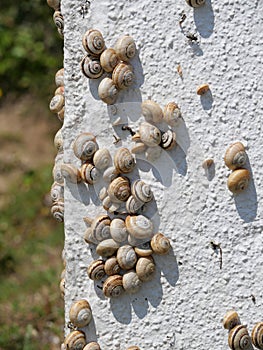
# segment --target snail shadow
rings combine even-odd
[[[197,31],[199,32],[200,36],[204,38],[208,38],[212,35],[214,27],[215,19],[213,10],[211,2],[211,0],[206,0],[206,4],[202,6],[197,8],[194,8],[194,20],[196,27]]]
[[[206,93],[200,96],[200,101],[204,110],[210,110],[212,108],[213,102],[213,96],[211,90],[209,89]]]
[[[191,48],[194,55],[199,56],[203,56],[203,51],[200,46],[200,43],[198,42],[194,42],[190,40],[189,39],[188,43]]]
[[[89,205],[91,200],[89,190],[86,184],[82,182],[77,184],[73,183],[72,183],[68,181],[67,183],[67,187],[69,190],[73,198],[86,205]]]
[[[85,334],[87,340],[88,338],[89,342],[98,342],[98,339],[96,329],[95,323],[93,317],[91,321],[88,325],[89,326],[84,328],[80,328]]]
[[[205,166],[203,166],[205,174],[206,178],[207,176],[208,181],[212,181],[215,176],[215,163],[213,162],[209,167]]]

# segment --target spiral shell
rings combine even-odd
[[[148,147],[146,151],[145,150],[145,155],[146,159],[150,162],[153,162],[160,158],[162,152],[162,148],[160,147]]]
[[[103,179],[104,181],[109,183],[119,176],[119,171],[113,166],[112,166],[108,168],[104,171],[103,175]]]
[[[58,29],[59,29],[61,34],[63,35],[64,27],[64,19],[60,11],[58,10],[54,12],[53,16],[53,20],[57,28]]]
[[[139,200],[139,199],[132,195],[128,198],[128,199],[126,203],[126,209],[128,213],[133,214],[137,213],[144,204],[145,203]]]
[[[103,292],[105,296],[110,298],[113,297],[118,297],[124,292],[122,280],[122,276],[118,275],[112,275],[114,276],[109,276],[105,281],[103,285]]]
[[[135,216],[127,216],[125,223],[128,231],[131,235],[137,239],[140,239],[151,238],[153,234],[153,225],[151,221],[149,219],[142,215],[136,215],[138,216],[133,215]]]
[[[170,130],[168,130],[162,134],[162,137],[160,145],[163,149],[167,150],[171,150],[176,144],[176,135],[173,131],[169,129]]]
[[[195,7],[199,7],[205,4],[205,0],[186,0],[186,2],[189,6],[197,8]]]
[[[164,113],[163,111],[164,117],[164,119],[167,124],[173,127],[177,125],[178,123],[182,118],[181,111],[177,104],[174,102],[169,102],[164,108]]]
[[[118,177],[112,181],[109,185],[108,190],[108,194],[112,202],[120,203],[126,201],[130,195],[131,192],[130,187],[129,179],[125,177]]]
[[[109,104],[110,105],[115,103],[118,96],[118,91],[117,87],[112,79],[111,79],[107,77],[103,79],[102,80],[98,87],[98,94],[101,100],[107,104]]]
[[[54,113],[56,113],[60,112],[64,105],[65,100],[63,95],[58,94],[54,96],[53,97],[50,102],[49,107],[50,111]]]
[[[141,349],[137,346],[130,346],[130,347],[126,349],[128,350],[139,350]]]
[[[93,59],[89,56],[86,56],[82,59],[81,64],[81,70],[84,75],[88,78],[92,79],[96,79],[102,76],[102,75],[104,71],[98,59]]]
[[[54,9],[54,10],[58,10],[60,7],[60,0],[47,0],[47,2],[48,6]]]
[[[86,51],[91,55],[96,57],[100,55],[103,51],[105,48],[105,43],[102,35],[101,32],[95,29],[90,29],[83,35],[82,42],[83,46]]]
[[[119,274],[121,269],[120,265],[119,265],[117,260],[116,257],[109,257],[105,262],[104,268],[107,275],[109,276]]]
[[[118,210],[120,206],[120,204],[115,202],[112,202],[109,196],[107,196],[103,199],[102,204],[103,208],[108,211],[112,213],[113,212]]]
[[[228,147],[225,154],[224,159],[226,165],[229,169],[234,170],[240,168],[244,166],[247,160],[247,156],[246,154],[244,145],[240,142],[235,142]]]
[[[100,345],[96,342],[91,342],[86,345],[85,346],[83,349],[84,350],[101,350],[101,349]]]
[[[136,272],[140,280],[144,282],[144,281],[148,281],[152,279],[155,273],[155,269],[156,270],[153,258],[151,256],[147,256],[145,257],[140,257],[137,262],[136,267]]]
[[[64,201],[60,200],[55,202],[54,203],[51,208],[51,213],[56,221],[61,222],[65,221],[64,220]]]
[[[143,202],[146,203],[151,201],[153,197],[153,194],[150,185],[146,184],[144,181],[140,180],[136,180],[132,183],[131,188],[131,192],[134,197]]]
[[[64,68],[62,68],[58,70],[55,75],[55,83],[57,87],[60,87],[64,86]]]
[[[161,131],[155,126],[146,122],[144,122],[140,124],[139,129],[139,134],[142,142],[146,145],[150,147],[154,147],[158,146],[161,142]]]
[[[74,142],[73,146],[73,150],[76,157],[84,161],[90,160],[98,149],[99,148],[97,143],[96,141],[96,137],[91,133],[87,132],[79,135]]]
[[[61,172],[64,178],[65,179],[72,183],[76,183],[74,184],[81,182],[81,175],[79,169],[72,164],[67,164],[63,163],[61,166]]]
[[[81,177],[83,181],[89,184],[93,184],[97,182],[99,180],[100,174],[99,170],[94,166],[93,165],[88,163],[84,163],[81,167],[80,172]]]
[[[123,289],[129,293],[133,294],[138,292],[142,284],[142,282],[134,270],[132,270],[125,273],[124,272],[123,279]]]
[[[56,134],[54,138],[54,145],[57,151],[59,152],[63,152],[63,138],[61,129],[59,129]]]
[[[263,349],[263,322],[258,322],[260,323],[256,323],[256,324],[253,328],[251,335],[252,341],[256,348],[257,347],[259,349]]]
[[[231,329],[228,336],[228,341],[229,347],[233,350],[248,350],[253,349],[250,337],[249,336],[247,329],[247,327],[243,325],[237,325]]]
[[[82,350],[86,343],[85,336],[84,332],[83,332],[76,330],[68,334],[69,335],[65,338],[64,343],[66,347],[67,350]]]
[[[65,278],[62,278],[59,285],[60,290],[61,294],[61,297],[64,298],[65,292]]]
[[[144,152],[145,151],[147,147],[144,143],[140,142],[136,142],[136,143],[131,149],[131,153],[135,154],[139,154]]]
[[[114,218],[111,222],[110,226],[110,230],[111,236],[115,241],[120,243],[125,241],[127,239],[128,235],[128,234],[124,220],[119,218]]]
[[[104,51],[103,52],[100,57],[100,63],[103,69],[107,72],[112,72],[118,63],[119,60],[115,51],[113,48],[109,48]]]
[[[83,237],[86,243],[90,244],[90,243],[94,244],[98,244],[100,242],[96,240],[93,235],[92,229],[89,227],[88,227],[85,232],[84,235],[84,237]]]
[[[135,247],[134,249],[137,255],[142,256],[140,257],[148,256],[153,254],[153,251],[151,247],[150,242],[145,242]]]
[[[73,303],[70,308],[69,313],[69,318],[73,325],[77,327],[83,327],[87,326],[90,322],[92,318],[92,313],[90,305],[87,300],[82,299],[84,300],[79,300]]]
[[[63,201],[64,195],[64,185],[61,184],[57,182],[54,182],[51,187],[51,191],[50,192],[51,198],[53,202],[58,201],[62,199]]]
[[[132,171],[134,169],[135,165],[135,160],[133,156],[130,151],[126,148],[119,148],[115,154],[114,157],[114,164],[116,169],[121,173],[128,173]]]
[[[58,119],[62,122],[64,121],[65,107],[64,105],[63,107],[57,114]]]
[[[122,63],[118,63],[116,67],[114,69],[112,75],[112,79],[114,83],[118,89],[123,89],[127,88],[133,84],[135,80],[135,75],[134,75],[132,66],[124,62],[120,62]]]
[[[249,170],[245,169],[238,169],[234,171],[233,171],[228,178],[227,183],[228,189],[235,194],[235,193],[239,193],[245,190],[248,186],[250,177],[250,173]]]
[[[225,315],[223,319],[223,326],[224,328],[229,330],[233,328],[237,325],[240,325],[240,320],[238,315],[236,311],[234,310],[229,310]]]
[[[87,269],[87,272],[90,279],[94,280],[98,280],[102,279],[105,275],[105,271],[104,264],[103,260],[99,259],[91,262]]]
[[[97,254],[103,257],[109,257],[113,255],[119,247],[119,244],[112,239],[107,239],[99,243],[96,249]]]
[[[133,248],[129,245],[124,245],[120,247],[117,252],[117,260],[121,268],[125,270],[129,270],[134,267],[135,263],[136,265],[137,258],[136,254]]]
[[[110,153],[107,148],[103,148],[96,151],[93,158],[93,163],[96,168],[100,170],[103,170],[109,166],[112,160]]]
[[[162,121],[164,116],[161,108],[158,103],[155,102],[151,100],[145,100],[147,101],[143,101],[141,105],[142,113],[142,114],[147,122],[149,122],[158,123]]]
[[[97,215],[93,220],[91,224],[91,228],[93,237],[99,242],[104,240],[110,238],[110,227],[111,219],[106,215]]]
[[[161,255],[167,254],[168,253],[171,246],[170,243],[169,239],[166,237],[161,233],[158,233],[154,235],[151,240],[151,247],[154,252],[155,253]]]
[[[124,61],[128,61],[135,56],[136,52],[136,46],[134,40],[131,36],[127,35],[120,37],[115,45],[115,50],[117,55],[120,59]]]
[[[199,95],[204,95],[207,91],[208,93],[209,87],[209,86],[206,82],[205,84],[201,84],[201,85],[197,87],[196,93]]]

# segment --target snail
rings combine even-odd
[[[131,195],[128,199],[126,203],[126,209],[128,213],[132,214],[136,214],[145,203],[141,201],[133,195]]]
[[[81,165],[80,171],[81,179],[85,182],[89,184],[93,184],[97,182],[98,181],[101,174],[97,168],[91,164],[87,163],[85,163]]]
[[[77,327],[83,327],[87,326],[90,322],[92,318],[92,313],[90,305],[87,300],[82,299],[84,300],[79,300],[73,303],[70,308],[69,313],[69,318],[73,325]]]
[[[182,116],[181,111],[177,104],[174,102],[169,102],[164,108],[164,113],[163,111],[164,117],[164,121],[169,125],[173,127],[177,125],[182,119]]]
[[[137,239],[140,239],[151,238],[153,234],[153,225],[151,221],[149,219],[142,215],[130,215],[126,217],[125,223],[128,231],[131,235]]]
[[[108,258],[105,262],[104,267],[104,269],[105,271],[108,276],[119,274],[121,269],[120,264],[119,266],[116,256]]]
[[[167,150],[171,150],[176,144],[176,136],[175,132],[170,129],[163,133],[162,132],[162,136],[160,145],[163,149]]]
[[[139,129],[139,133],[141,141],[146,145],[150,147],[154,147],[158,146],[161,142],[161,131],[155,126],[146,122],[144,122],[140,124]]]
[[[263,322],[258,322],[260,323],[256,323],[256,324],[253,328],[251,335],[252,341],[255,347],[257,347],[259,349],[263,349]]]
[[[168,253],[171,246],[170,243],[169,239],[166,237],[161,233],[156,233],[152,238],[150,244],[152,249],[154,253],[161,255],[167,254]]]
[[[98,94],[101,100],[107,104],[109,104],[110,105],[115,103],[118,96],[118,89],[113,80],[107,77],[103,79],[102,79],[98,87]]]
[[[146,151],[145,150],[145,155],[146,159],[150,162],[153,162],[160,158],[162,152],[162,148],[160,147],[148,147]]]
[[[229,330],[233,328],[237,325],[240,325],[240,320],[238,315],[236,311],[234,310],[229,310],[225,315],[223,319],[223,326],[224,328]]]
[[[55,95],[59,94],[64,96],[64,92],[65,92],[64,86],[61,86],[57,87],[57,88],[54,93],[54,95]]]
[[[54,145],[57,151],[59,152],[63,152],[63,138],[61,129],[59,129],[56,134],[54,138]]]
[[[55,202],[61,200],[63,200],[64,196],[64,185],[60,183],[56,182],[54,182],[51,187],[50,193],[52,201]]]
[[[226,165],[229,169],[234,170],[240,168],[244,166],[247,160],[247,156],[246,154],[244,145],[240,142],[235,142],[228,147],[225,154],[224,159]]]
[[[64,26],[64,19],[60,11],[58,10],[56,10],[53,15],[53,20],[60,34],[63,36]]]
[[[120,203],[112,202],[111,198],[108,196],[107,196],[103,199],[102,204],[103,208],[111,213],[113,213],[119,209],[120,205]]]
[[[90,244],[90,243],[94,244],[98,244],[99,242],[98,240],[94,238],[92,229],[89,227],[88,227],[85,232],[83,237],[86,243]]]
[[[107,239],[101,242],[97,245],[96,250],[97,254],[103,257],[109,257],[113,255],[117,250],[119,248],[119,244],[112,239]]]
[[[107,148],[103,148],[96,151],[93,158],[93,163],[96,168],[100,170],[104,170],[104,169],[108,168],[112,160],[111,157],[110,153]]]
[[[103,52],[105,47],[105,43],[102,35],[101,32],[95,29],[90,29],[83,35],[82,42],[83,46],[86,51],[92,56],[97,57]]]
[[[119,60],[115,51],[113,48],[109,48],[105,50],[104,50],[101,55],[100,58],[100,63],[102,67],[105,71],[109,73],[113,71],[113,70],[116,66],[117,65]]]
[[[135,165],[135,161],[133,156],[130,151],[126,148],[119,148],[116,152],[114,156],[114,164],[116,169],[121,173],[128,173],[132,171],[134,169]]]
[[[81,174],[78,168],[76,167],[72,164],[67,164],[63,163],[61,166],[61,171],[62,175],[64,178],[65,179],[72,183],[76,183],[74,184],[81,182],[82,178],[81,179]]]
[[[117,64],[112,73],[112,79],[114,83],[118,89],[123,89],[127,88],[134,83],[135,77],[133,71],[132,66],[124,62],[121,62]]]
[[[65,345],[67,350],[82,350],[85,345],[86,345],[86,341],[84,332],[78,331],[79,330],[75,330],[68,334],[69,335],[65,338],[64,343]]]
[[[73,150],[76,157],[84,161],[91,160],[94,154],[98,149],[99,148],[97,143],[96,141],[96,137],[91,133],[87,132],[79,135],[76,139],[73,144]]]
[[[123,278],[122,283],[123,281],[123,287],[125,291],[132,294],[137,293],[140,288],[142,284],[142,282],[134,270],[130,270],[123,274]]]
[[[103,175],[103,179],[104,181],[109,183],[113,180],[119,176],[119,171],[113,166],[112,166],[108,168],[104,171]]]
[[[98,280],[102,279],[105,275],[105,271],[104,264],[103,260],[99,259],[91,262],[87,269],[87,272],[90,279],[94,280]]]
[[[140,142],[136,142],[136,143],[131,149],[131,153],[135,154],[139,154],[144,152],[145,151],[147,147],[144,143]]]
[[[84,220],[90,227],[92,231],[92,235],[94,239],[98,242],[100,242],[106,239],[110,239],[110,227],[111,219],[106,215],[98,215],[93,219],[91,219],[87,217],[84,218]]]
[[[213,165],[214,164],[214,160],[212,158],[208,158],[203,161],[202,166],[205,170],[209,170]]]
[[[237,325],[234,327],[229,331],[228,340],[229,347],[233,350],[248,350],[253,349],[251,341],[251,339],[248,334],[247,327],[243,325]]]
[[[91,342],[87,344],[86,344],[84,348],[82,349],[85,350],[101,350],[100,345],[96,342]]]
[[[148,256],[154,253],[153,252],[153,251],[151,247],[150,242],[144,242],[135,247],[134,248],[135,251],[138,256]]]
[[[56,221],[61,222],[65,221],[64,220],[64,201],[62,200],[61,200],[54,202],[54,203],[51,208],[51,213]]]
[[[137,346],[130,346],[130,347],[126,349],[128,350],[139,350],[141,349]]]
[[[148,281],[152,279],[154,275],[155,271],[155,266],[153,258],[151,256],[148,256],[144,257],[140,257],[137,262],[136,267],[136,272],[138,276],[141,281]]]
[[[227,183],[228,188],[233,194],[239,193],[245,190],[248,186],[250,177],[250,173],[249,170],[245,169],[237,169],[232,172],[228,178]]]
[[[129,179],[125,177],[118,177],[115,179],[110,183],[107,191],[110,198],[112,202],[120,203],[126,201],[130,195],[131,192],[130,187]]]
[[[110,298],[113,297],[118,297],[123,293],[124,289],[123,290],[122,276],[118,275],[112,275],[114,276],[109,276],[105,281],[103,285],[103,292],[105,296]]]
[[[134,40],[131,36],[127,35],[120,37],[117,41],[115,45],[115,49],[116,53],[120,60],[124,61],[128,61],[135,56],[136,52],[136,46]]]
[[[206,84],[203,84],[199,86],[198,87],[196,91],[197,94],[199,95],[203,95],[207,92],[208,92],[210,88],[209,89],[209,85],[205,83]],[[199,0],[200,1],[198,2],[202,2],[201,6],[204,2],[204,0]],[[197,0],[196,1],[196,3],[199,1]],[[196,7],[198,6],[194,6],[192,7]],[[192,2],[194,2],[193,0]]]
[[[124,245],[120,247],[117,252],[117,259],[118,263],[122,269],[127,270],[129,270],[134,267],[135,263],[136,265],[137,258],[136,254],[133,248],[129,245]]]
[[[64,85],[64,68],[62,68],[58,70],[55,75],[55,83],[57,87],[65,86]]]
[[[62,299],[64,298],[65,292],[65,278],[62,278],[59,285],[60,290]]]
[[[199,7],[205,4],[205,0],[186,0],[187,4],[192,7]]]
[[[54,96],[53,97],[50,102],[49,107],[50,111],[54,113],[57,113],[61,111],[64,105],[65,100],[63,95],[58,94]]]
[[[147,122],[160,123],[163,119],[164,117],[163,112],[159,104],[151,100],[145,100],[147,101],[143,101],[141,105],[142,113],[142,114]]]
[[[120,243],[125,241],[127,239],[128,235],[128,234],[124,220],[119,218],[114,218],[111,222],[110,226],[110,230],[111,236],[115,241]]]
[[[128,239],[127,239],[129,244],[135,249],[135,247],[141,246],[143,244],[147,241],[149,240],[147,239],[140,239],[136,238],[130,234],[128,234]]]
[[[48,6],[54,9],[54,10],[58,10],[60,7],[60,0],[47,0],[47,2]]]
[[[63,107],[57,114],[58,119],[62,122],[64,121],[65,107],[64,105]]]
[[[81,70],[84,75],[88,78],[93,79],[97,79],[103,75],[104,71],[98,59],[93,59],[88,55],[84,57],[81,62]]]
[[[141,180],[134,180],[131,186],[131,192],[134,197],[140,201],[141,201],[144,203],[150,202],[152,200],[153,196],[153,194],[151,190],[150,185],[147,184]]]

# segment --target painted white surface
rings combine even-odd
[[[135,87],[122,93],[118,102],[119,113],[127,123],[135,129],[143,119],[138,112],[139,103],[150,96],[163,107],[167,102],[176,101],[182,110],[185,123],[176,130],[180,146],[174,151],[164,152],[159,160],[151,164],[140,158],[137,162],[141,178],[152,185],[158,211],[154,218],[155,228],[169,237],[173,248],[168,256],[154,256],[157,267],[156,277],[150,282],[143,284],[140,292],[132,296],[125,294],[116,300],[105,299],[100,288],[87,277],[86,268],[95,255],[82,238],[86,227],[82,218],[104,212],[97,197],[98,186],[74,185],[67,182],[65,190],[65,247],[67,266],[65,303],[66,322],[71,301],[87,297],[92,307],[94,320],[85,331],[89,340],[97,340],[103,349],[125,349],[130,345],[137,344],[142,350],[155,349],[202,350],[211,349],[218,350],[227,349],[227,334],[220,321],[227,310],[234,307],[238,312],[242,321],[251,330],[255,322],[262,321],[263,225],[262,196],[263,164],[262,160],[263,68],[262,52],[263,0],[244,2],[230,0],[216,1],[207,0],[204,7],[193,10],[182,0],[99,1],[91,0],[90,10],[83,18],[79,11],[84,1],[63,0],[62,9],[65,21],[65,58],[66,114],[63,128],[65,161],[80,165],[72,150],[72,143],[79,133],[89,131],[95,134],[100,147],[109,147],[112,153],[122,145],[130,148],[133,144],[128,132],[122,132],[120,127],[111,128],[114,118],[107,107],[97,96],[98,81],[90,81],[80,72],[80,62],[85,53],[81,43],[82,36],[87,29],[96,28],[102,32],[108,47],[112,46],[119,36],[129,33],[135,39],[139,52],[132,62],[136,77]],[[226,183],[229,172],[222,161],[226,147],[236,139],[246,144],[249,161],[247,165],[253,176],[247,191],[235,197],[227,190]],[[196,32],[200,44],[189,44],[178,24],[182,10],[188,15],[183,25],[185,33]],[[203,160],[211,155],[215,161],[215,176],[208,180],[201,165]],[[221,244],[223,252],[223,269],[219,270],[219,255],[212,250],[210,244],[211,240]],[[200,98],[196,93],[196,86],[208,81],[212,92]],[[113,133],[120,135],[123,140],[121,145],[113,145]],[[183,80],[177,73],[178,62],[182,66]],[[154,205],[150,205],[148,214],[154,213]],[[251,294],[256,296],[256,305],[252,303]]]

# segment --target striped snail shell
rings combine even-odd
[[[57,87],[60,87],[64,86],[64,68],[62,68],[58,70],[55,75],[55,83]]]
[[[53,20],[58,30],[60,30],[60,32],[63,36],[64,26],[64,19],[62,14],[61,11],[58,10],[54,12],[53,16]]]
[[[65,100],[64,101],[64,96],[60,94],[54,95],[50,102],[49,107],[50,111],[53,113],[57,113],[61,111],[61,110],[64,106]]]
[[[153,225],[151,221],[146,217],[142,215],[130,215],[126,217],[125,223],[128,231],[131,235],[137,239],[140,239],[151,238],[153,234]]]
[[[149,122],[158,123],[162,121],[164,116],[163,117],[163,112],[159,104],[151,100],[145,100],[147,101],[143,101],[141,105],[142,113],[142,114],[147,122]]]
[[[92,220],[91,224],[92,234],[95,239],[100,242],[106,239],[110,238],[110,227],[111,219],[106,215],[98,215]]]
[[[54,145],[57,151],[59,152],[63,152],[63,138],[61,129],[59,129],[56,134],[54,138]]]
[[[229,347],[233,350],[248,350],[253,349],[252,345],[251,340],[248,333],[247,328],[245,325],[237,325],[231,329],[228,336],[228,341]]]
[[[153,162],[160,158],[162,152],[162,148],[160,147],[148,147],[146,151],[145,150],[145,155],[146,159],[150,162]]]
[[[107,257],[106,258],[111,256],[116,252],[119,247],[119,244],[112,239],[107,239],[101,242],[97,245],[96,250],[97,254],[103,257]]]
[[[153,197],[153,194],[150,185],[146,184],[144,181],[140,180],[134,180],[131,186],[131,192],[134,197],[141,201],[145,203],[151,201]]]
[[[161,142],[161,131],[155,126],[146,122],[144,122],[140,124],[139,129],[139,134],[142,142],[146,145],[150,147],[154,147],[158,146]]]
[[[109,166],[112,161],[112,159],[109,150],[105,148],[103,148],[96,151],[93,158],[93,163],[96,168],[100,170],[103,170]]]
[[[116,67],[114,69],[112,75],[112,79],[114,83],[118,89],[123,89],[127,88],[133,84],[135,80],[135,75],[134,75],[132,66],[124,62],[120,62],[122,63],[118,63]]]
[[[167,132],[162,133],[162,137],[160,145],[163,149],[167,150],[171,150],[176,144],[176,136],[175,132],[169,129],[169,130],[165,131]]]
[[[101,349],[100,345],[96,342],[91,342],[87,344],[86,344],[84,348],[82,349],[85,350],[101,350]]]
[[[177,125],[178,123],[182,118],[181,111],[177,104],[174,102],[169,102],[164,108],[164,113],[163,111],[164,117],[164,121],[169,125],[173,127]]]
[[[128,173],[132,171],[134,169],[135,165],[135,160],[133,156],[130,151],[126,148],[119,148],[116,152],[114,156],[114,164],[116,169],[121,173]]]
[[[130,195],[131,192],[130,187],[129,179],[125,177],[118,177],[112,181],[109,185],[108,190],[108,194],[112,202],[120,203],[126,201]]]
[[[86,345],[86,341],[84,332],[79,331],[75,330],[77,331],[73,331],[70,333],[68,335],[65,339],[64,342],[65,345],[67,350],[82,350],[85,345]]]
[[[140,257],[137,262],[136,267],[136,272],[140,280],[144,282],[144,281],[148,281],[152,279],[155,273],[156,267],[155,269],[155,264],[153,259],[151,256],[148,256],[144,257]]]
[[[251,336],[253,344],[259,349],[263,349],[263,322],[258,322],[260,323],[256,323],[256,324],[253,328]]]
[[[72,183],[76,183],[74,184],[81,182],[81,175],[79,169],[72,164],[67,164],[63,163],[61,166],[61,172],[64,178],[65,179]]]
[[[134,40],[131,36],[127,35],[120,37],[115,45],[115,49],[116,53],[120,60],[124,61],[128,61],[135,56],[136,52],[136,46]]]
[[[122,280],[122,276],[118,275],[112,275],[114,276],[109,276],[105,281],[103,285],[103,292],[105,296],[110,298],[113,297],[113,298],[118,297],[124,292]]]
[[[247,160],[247,156],[246,154],[244,145],[240,142],[235,142],[228,147],[225,154],[224,159],[226,165],[229,169],[234,170],[240,168],[244,166]]]
[[[105,275],[104,263],[103,260],[99,259],[91,262],[87,269],[87,272],[90,279],[94,280],[98,280],[102,279]]]
[[[100,174],[99,170],[94,166],[93,165],[88,163],[83,163],[80,169],[80,171],[81,177],[83,181],[89,184],[93,184],[97,182],[99,180]]]
[[[93,79],[97,79],[103,75],[104,71],[98,59],[93,59],[88,55],[84,57],[81,62],[81,70],[84,75],[88,78]]]
[[[54,182],[51,187],[50,193],[51,197],[51,198],[53,202],[58,201],[62,199],[63,201],[64,195],[64,185],[57,182]]]
[[[110,197],[108,195],[103,199],[102,204],[103,208],[107,211],[112,212],[117,211],[118,207],[119,209],[120,204],[115,202],[114,203],[112,202]],[[114,210],[111,209],[115,208],[114,209]]]
[[[119,274],[121,269],[120,265],[119,265],[116,257],[109,257],[105,262],[104,267],[105,271],[108,276]]]
[[[249,170],[245,169],[237,169],[232,172],[228,178],[227,183],[228,188],[233,194],[239,193],[245,190],[248,186],[250,177],[250,173]]]
[[[132,246],[128,245],[124,245],[120,247],[117,252],[117,259],[118,263],[122,269],[127,270],[131,270],[129,269],[133,268],[137,261],[137,257],[135,252]]]
[[[186,0],[186,3],[190,6],[196,8],[201,6],[205,4],[205,0]]]
[[[229,310],[225,315],[223,319],[223,326],[224,328],[229,330],[236,326],[236,325],[240,325],[240,320],[238,315],[236,311],[234,310]]]
[[[134,248],[135,251],[137,255],[142,256],[148,256],[153,254],[153,251],[149,241],[148,242],[144,242],[135,247]]]
[[[86,243],[91,244],[89,243],[95,244],[95,245],[99,243],[99,241],[94,238],[92,229],[89,227],[88,227],[85,232],[84,235],[84,239]]]
[[[86,51],[92,56],[97,57],[102,53],[105,48],[105,43],[102,35],[101,32],[95,29],[90,29],[83,35],[82,42],[83,46]]]
[[[54,203],[51,208],[51,213],[55,220],[59,222],[63,222],[64,220],[64,201],[60,200],[55,202]]]
[[[124,220],[119,218],[114,218],[111,222],[110,226],[110,230],[111,236],[115,241],[120,243],[125,241],[127,239],[128,235],[128,234]]]
[[[138,198],[133,195],[131,195],[128,199],[126,203],[126,209],[128,213],[132,214],[136,214],[145,203],[145,202],[140,201]]]
[[[158,233],[154,235],[151,240],[151,247],[154,252],[155,253],[161,255],[167,254],[168,253],[171,246],[170,243],[169,239],[166,237],[161,233]]]
[[[132,271],[127,271],[127,272],[123,274],[123,289],[129,293],[133,294],[138,292],[142,284],[142,282],[134,270],[130,270]]]
[[[101,55],[100,58],[100,63],[103,69],[107,72],[112,72],[118,63],[119,60],[115,51],[113,48],[109,48],[105,50],[104,50]]]
[[[117,87],[112,79],[111,79],[107,77],[103,79],[102,80],[98,87],[98,94],[101,100],[107,104],[110,105],[115,103],[118,96],[118,91]]]
[[[69,318],[73,325],[77,327],[83,327],[87,326],[90,322],[92,318],[92,313],[90,305],[87,300],[82,299],[84,300],[79,300],[73,303],[70,308],[69,313]]]
[[[47,2],[48,6],[54,9],[54,10],[58,10],[60,7],[60,0],[47,0]]]
[[[119,172],[114,166],[112,166],[108,168],[104,171],[103,175],[103,179],[104,181],[109,183],[119,176],[120,173]]]
[[[76,157],[84,161],[89,160],[91,160],[94,154],[98,149],[99,148],[97,143],[96,141],[96,137],[91,133],[87,132],[79,135],[74,142],[73,146],[73,150]]]

